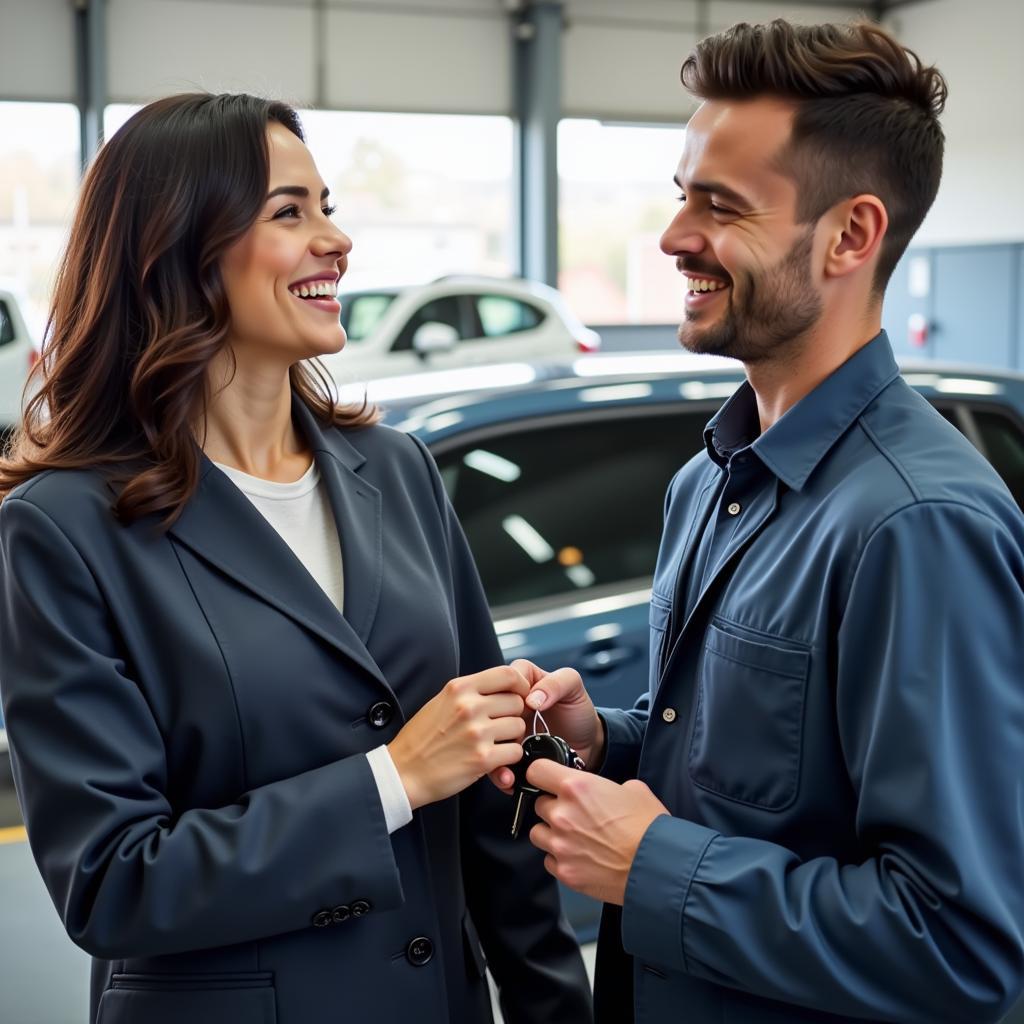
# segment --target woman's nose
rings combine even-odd
[[[343,256],[347,256],[353,248],[353,243],[350,237],[339,229],[335,228],[316,239],[313,246],[314,252],[319,255],[336,254]]]

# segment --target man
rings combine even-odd
[[[603,1021],[755,1024],[799,1021],[996,1022],[1024,985],[1024,654],[1024,520],[1001,481],[976,451],[900,378],[880,320],[884,284],[935,197],[941,172],[944,80],[875,25],[797,27],[778,21],[766,26],[741,25],[701,42],[682,68],[683,83],[704,102],[689,123],[677,176],[681,206],[661,242],[688,282],[680,340],[687,349],[742,359],[749,379],[707,425],[704,451],[682,468],[671,485],[651,598],[651,687],[632,711],[595,711],[576,672],[517,664],[534,683],[528,702],[582,754],[592,773],[537,762],[527,778],[544,791],[531,837],[560,881],[607,903],[598,957],[596,997]]]

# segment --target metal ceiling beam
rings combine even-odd
[[[556,287],[558,270],[558,209],[557,130],[561,116],[562,40],[564,13],[562,0],[536,0],[513,14],[512,29],[514,36],[514,96],[517,116],[515,146],[515,180],[517,184],[518,245],[517,264],[521,275]]]
[[[103,118],[107,100],[107,0],[74,0],[76,70],[76,102],[80,116],[80,153],[83,172],[97,152],[103,140]]]

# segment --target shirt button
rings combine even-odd
[[[667,723],[671,723],[675,721],[677,714],[673,708],[669,707],[663,710],[662,715],[663,721]]]
[[[367,713],[368,720],[371,726],[377,729],[381,729],[387,726],[391,721],[393,714],[393,707],[389,702],[381,701],[372,705]]]
[[[420,936],[410,941],[407,947],[406,954],[408,961],[415,966],[422,966],[428,963],[432,958],[434,949],[432,941],[426,937]]]
[[[730,515],[734,516],[738,515],[741,511],[741,506],[738,502],[734,502],[728,505],[727,510]]]

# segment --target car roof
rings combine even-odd
[[[579,409],[582,403],[602,404],[619,400],[663,405],[683,399],[716,408],[745,378],[742,365],[735,360],[663,350],[580,355],[575,359],[557,358],[465,367],[375,380],[366,385],[351,385],[342,389],[343,400],[361,401],[364,395],[384,411],[385,421],[432,439],[476,426]],[[929,397],[968,398],[989,396],[1010,390],[1018,409],[1024,409],[1024,374],[984,367],[901,358],[899,366],[907,382]]]

